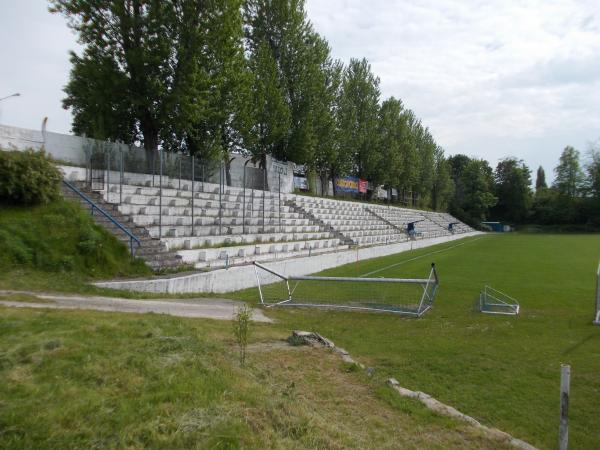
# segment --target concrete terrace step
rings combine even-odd
[[[332,238],[335,237],[330,233],[325,231],[316,233],[297,233],[293,234],[283,233],[251,234],[237,235],[206,236],[188,237],[165,237],[161,240],[170,250],[183,249],[191,249],[211,247],[228,246],[235,244],[243,245],[244,244],[271,243],[280,242],[303,241]]]
[[[279,253],[290,253],[299,252],[303,250],[334,249],[339,245],[339,239],[321,239],[323,240],[303,241],[280,243],[274,243],[256,244],[225,247],[210,249],[180,250],[176,253],[181,256],[184,262],[188,263],[205,262],[228,259],[228,258],[258,256],[259,255]]]
[[[269,262],[299,257],[314,256],[319,254],[336,252],[348,250],[349,246],[347,245],[340,245],[333,248],[320,248],[316,249],[310,248],[297,251],[280,252],[266,253],[258,255],[246,256],[230,256],[224,259],[218,259],[210,261],[197,262],[193,265],[197,269],[208,269],[213,270],[232,266],[249,264],[255,261],[258,262]]]
[[[157,225],[161,222],[163,226],[176,225],[192,226],[192,215],[185,216],[148,214],[144,215],[132,215],[131,217],[135,225],[142,227]],[[280,223],[279,218],[270,218],[266,217],[264,222],[266,226],[277,226],[281,223],[282,226],[308,226],[313,225],[309,219],[282,218]],[[263,222],[262,218],[250,217],[243,218],[241,217],[221,217],[222,225],[241,225],[244,223],[247,225],[262,226]],[[219,217],[211,216],[195,216],[193,222],[195,226],[210,226],[219,225]]]

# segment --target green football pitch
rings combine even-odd
[[[436,262],[440,284],[434,308],[419,319],[403,318],[395,314],[367,313],[307,308],[270,308],[270,314],[277,318],[279,327],[314,330],[333,340],[364,362],[376,368],[378,376],[396,378],[405,387],[426,392],[487,424],[501,429],[542,448],[555,448],[557,441],[558,427],[560,364],[571,364],[570,442],[573,448],[597,448],[600,437],[600,328],[592,325],[594,311],[595,275],[600,255],[600,235],[507,234],[479,236],[437,246],[370,260],[361,261],[317,274],[324,276],[370,276],[394,278],[423,278],[428,272],[431,262]],[[487,284],[519,300],[521,307],[519,316],[493,316],[480,313],[477,308],[479,291]],[[258,303],[258,290],[251,289],[235,294],[239,298]],[[323,296],[323,286],[313,282],[304,296]]]

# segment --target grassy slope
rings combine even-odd
[[[229,323],[155,316],[53,311],[30,311],[0,308],[0,438],[1,448],[286,448],[503,448],[498,442],[489,442],[465,425],[432,414],[393,395],[379,383],[342,365],[338,357],[324,350],[301,347],[277,349],[256,345],[250,349],[248,366],[240,369],[232,342]],[[253,340],[271,340],[284,335],[271,327],[257,324]]]
[[[147,275],[151,273],[141,260],[131,260],[126,247],[105,230],[94,223],[88,212],[77,204],[66,201],[58,201],[52,204],[30,208],[0,206],[0,288],[92,292],[97,290],[84,284],[88,280],[118,276]]]
[[[543,448],[554,448],[557,438],[559,373],[560,363],[572,364],[572,393],[570,411],[570,441],[574,448],[594,448],[600,440],[598,421],[598,400],[600,396],[600,328],[592,326],[595,270],[597,266],[600,235],[520,235],[516,234],[472,239],[470,243],[445,252],[420,259],[377,274],[384,277],[424,276],[432,259],[438,264],[441,285],[435,308],[422,319],[403,319],[390,315],[308,310],[276,310],[274,315],[284,327],[315,330],[330,338],[379,369],[380,377],[395,376],[406,387],[427,392],[490,425],[498,427]],[[522,313],[518,318],[484,315],[473,311],[479,290],[487,283],[521,300]],[[423,249],[418,251],[355,264],[326,271],[327,275],[357,275],[433,250]],[[239,298],[256,299],[256,292],[238,292]]]

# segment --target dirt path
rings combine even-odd
[[[135,300],[120,298],[93,296],[67,295],[19,291],[10,291],[0,290],[0,296],[15,295],[21,295],[29,297],[26,301],[0,300],[0,305],[13,307],[53,309],[81,309],[114,312],[137,313],[141,314],[148,313],[164,314],[181,317],[218,319],[219,320],[232,320],[235,307],[243,303],[225,299],[212,299],[204,298],[196,299],[164,300],[160,299],[146,300]],[[260,309],[254,309],[252,320],[258,322],[273,322],[270,318],[266,317]],[[39,302],[34,301],[39,298]]]

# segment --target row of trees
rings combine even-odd
[[[485,219],[503,220],[514,224],[533,223],[548,225],[582,225],[600,227],[600,140],[591,146],[582,165],[580,152],[568,145],[562,153],[558,164],[554,170],[555,178],[551,186],[547,184],[544,170],[540,165],[536,174],[535,190],[532,189],[532,172],[521,159],[507,158],[500,161],[494,171],[485,160],[473,159],[463,155],[457,155],[448,159],[455,188],[455,194],[450,201],[450,211],[458,217],[474,225]]]
[[[511,157],[501,161],[493,171],[488,162],[458,154],[448,159],[427,128],[398,98],[381,99],[379,81],[366,59],[351,59],[347,65],[332,58],[328,42],[315,31],[306,14],[303,0],[107,0],[50,0],[51,11],[63,14],[83,45],[82,55],[71,54],[72,69],[63,106],[73,110],[73,131],[91,137],[141,143],[150,157],[160,149],[191,154],[208,161],[221,159],[228,167],[232,152],[249,154],[264,167],[267,155],[305,165],[323,181],[350,174],[399,191],[401,197],[412,196],[413,203],[434,209],[448,209],[460,218],[476,226],[482,219],[495,218],[516,223],[535,221],[542,223],[583,223],[595,215],[588,212],[596,206],[600,188],[598,147],[593,148],[583,174],[577,150],[567,146],[556,169],[556,181],[550,188],[545,185],[543,169],[538,170],[535,193],[531,189],[531,170],[521,161]]]
[[[207,160],[222,159],[229,165],[231,152],[248,153],[264,167],[267,155],[305,165],[324,180],[344,175],[354,175],[368,180],[374,184],[397,188],[404,196],[411,195],[423,206],[439,209],[447,207],[453,191],[449,166],[442,149],[419,119],[396,98],[381,99],[379,81],[366,59],[351,59],[347,65],[332,58],[328,42],[315,31],[306,14],[303,0],[232,0],[210,1],[182,0],[117,0],[101,2],[90,0],[51,0],[51,11],[63,14],[83,45],[82,55],[71,54],[72,69],[63,105],[74,113],[73,132],[97,138],[141,143],[150,156],[160,147],[166,150],[186,152]]]

